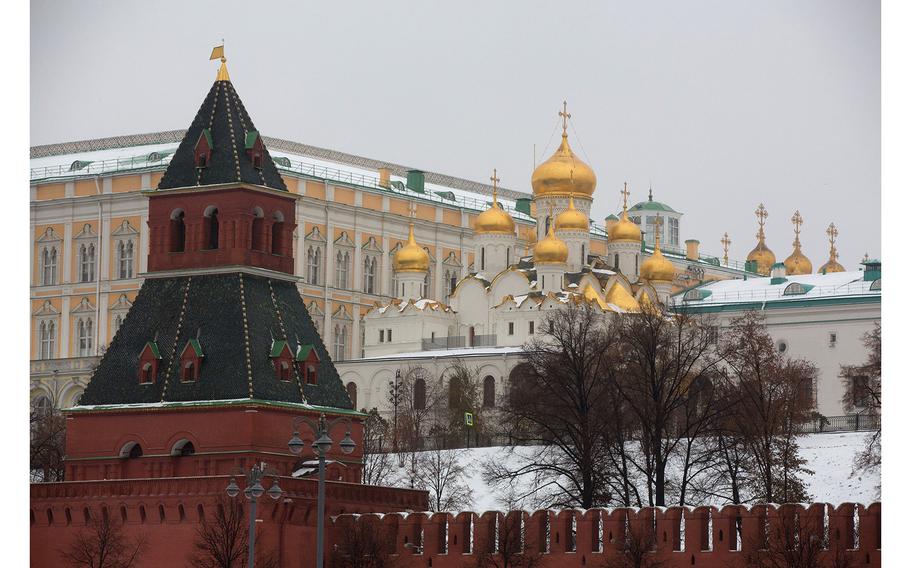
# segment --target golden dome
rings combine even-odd
[[[614,305],[628,312],[636,312],[641,310],[639,304],[631,294],[621,285],[615,281],[606,296],[606,302]]]
[[[415,242],[413,227],[413,221],[409,226],[408,242],[395,253],[393,260],[393,270],[396,272],[427,272],[429,268],[429,254]]]
[[[587,302],[591,303],[591,302],[595,303],[602,309],[607,309],[608,307],[607,303],[602,299],[600,295],[593,287],[589,282],[582,292],[582,296]]]
[[[596,185],[596,177],[592,169],[575,155],[568,144],[567,127],[567,120],[570,116],[565,110],[564,102],[564,111],[559,113],[563,120],[563,130],[561,144],[553,155],[534,170],[531,181],[534,196],[568,196],[572,191],[589,197],[593,195]]]
[[[844,272],[845,268],[832,258],[827,262],[823,265],[819,269],[818,273],[825,274]]]
[[[760,204],[755,213],[758,219],[759,225],[759,231],[757,235],[758,243],[754,249],[747,255],[747,262],[755,261],[756,265],[756,272],[765,276],[770,275],[771,268],[776,262],[776,257],[772,251],[767,247],[765,243],[764,224],[768,214],[763,204]]]
[[[845,271],[844,267],[837,262],[838,254],[835,246],[835,242],[838,232],[834,224],[830,223],[826,231],[829,238],[830,249],[829,254],[829,259],[825,264],[820,267],[818,272],[822,274],[842,272]]]
[[[641,242],[642,237],[640,228],[628,218],[627,209],[627,197],[628,195],[627,184],[624,184],[623,195],[624,200],[623,207],[623,211],[620,219],[608,227],[608,243],[623,242]]]
[[[568,208],[556,217],[555,223],[557,231],[582,231],[586,233],[589,231],[589,219],[584,213],[576,209],[574,203],[574,194],[570,194],[569,203]]]
[[[515,223],[512,217],[499,206],[497,199],[497,183],[499,180],[496,176],[496,171],[494,168],[493,183],[493,204],[489,209],[483,212],[477,217],[474,228],[475,234],[502,234],[515,235]]]
[[[535,264],[560,264],[565,263],[568,257],[568,247],[565,242],[554,235],[554,225],[556,224],[551,222],[546,237],[535,244],[533,252],[533,257]]]
[[[791,220],[794,225],[795,236],[793,253],[784,261],[787,275],[803,275],[812,273],[812,265],[810,260],[802,253],[800,239],[799,240],[800,227],[803,223],[803,219],[797,209]]]
[[[642,263],[640,271],[640,278],[652,282],[672,282],[675,277],[675,268],[673,264],[663,256],[660,247],[660,235],[659,231],[660,223],[660,218],[658,218],[658,222],[655,226],[655,246],[654,253]]]

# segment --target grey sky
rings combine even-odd
[[[880,8],[878,2],[859,0],[592,2],[382,2],[261,3],[257,2],[31,2],[31,145],[187,127],[215,76],[217,65],[207,60],[211,48],[225,38],[230,77],[262,133],[482,181],[497,167],[504,186],[529,192],[534,143],[544,159],[554,150],[556,113],[567,98],[578,140],[570,130],[570,143],[599,176],[592,215],[599,222],[620,206],[622,181],[629,181],[633,201],[645,199],[650,181],[656,198],[684,212],[681,238],[699,238],[703,250],[719,254],[724,230],[732,237],[731,257],[741,260],[755,244],[755,207],[762,200],[768,209],[768,243],[781,261],[792,252],[791,214],[798,208],[805,219],[802,247],[816,269],[827,260],[826,226],[833,220],[839,227],[840,262],[852,270],[864,253],[879,256],[881,227],[880,126]]]

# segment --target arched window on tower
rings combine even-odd
[[[265,232],[264,215],[262,209],[256,206],[253,210],[253,218],[251,230],[251,249],[255,251],[263,251],[263,244],[265,240]]]
[[[219,214],[218,209],[214,207],[209,207],[205,214],[204,221],[204,231],[206,247],[205,248],[209,250],[214,250],[219,248]]]
[[[357,385],[353,382],[349,382],[346,386],[346,390],[349,397],[352,403],[354,409],[357,409]]]
[[[169,252],[184,252],[185,248],[185,214],[183,210],[176,210],[171,214],[170,231],[170,241]]]
[[[271,253],[275,255],[284,255],[284,243],[285,239],[284,220],[282,213],[280,211],[276,211],[273,215],[272,232]]]

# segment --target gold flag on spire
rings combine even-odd
[[[210,60],[221,59],[221,64],[216,76],[216,81],[230,81],[230,79],[226,65],[226,58],[224,54],[224,44],[222,44],[213,48],[210,58]]]
[[[224,46],[223,44],[213,48],[210,58],[210,60],[220,59],[224,59]]]

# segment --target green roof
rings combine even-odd
[[[245,149],[251,149],[255,143],[256,139],[260,136],[257,130],[253,130],[246,133],[245,140]]]
[[[270,354],[271,358],[279,357],[284,349],[287,347],[287,341],[283,340],[274,341],[273,339]]]
[[[157,359],[161,359],[161,357],[159,349],[157,344],[155,341],[151,341],[146,343],[146,347],[148,347],[151,349],[153,356]]]
[[[652,211],[663,211],[676,213],[676,211],[667,205],[657,201],[644,201],[636,204],[629,209],[629,211],[637,211],[641,210]]]
[[[619,216],[618,218],[615,214],[612,214],[607,217],[606,216],[606,220],[619,220]]]
[[[309,344],[304,344],[299,346],[297,351],[296,358],[297,361],[303,361],[308,358],[310,353],[313,349],[315,345]],[[317,357],[318,359],[318,352]]]
[[[195,353],[198,357],[204,357],[203,350],[202,352],[201,346],[198,340],[194,338],[190,338],[188,343],[193,349]]]
[[[207,142],[210,149],[214,148],[214,147],[211,134],[210,129],[206,128],[202,130],[202,135],[205,137]]]

